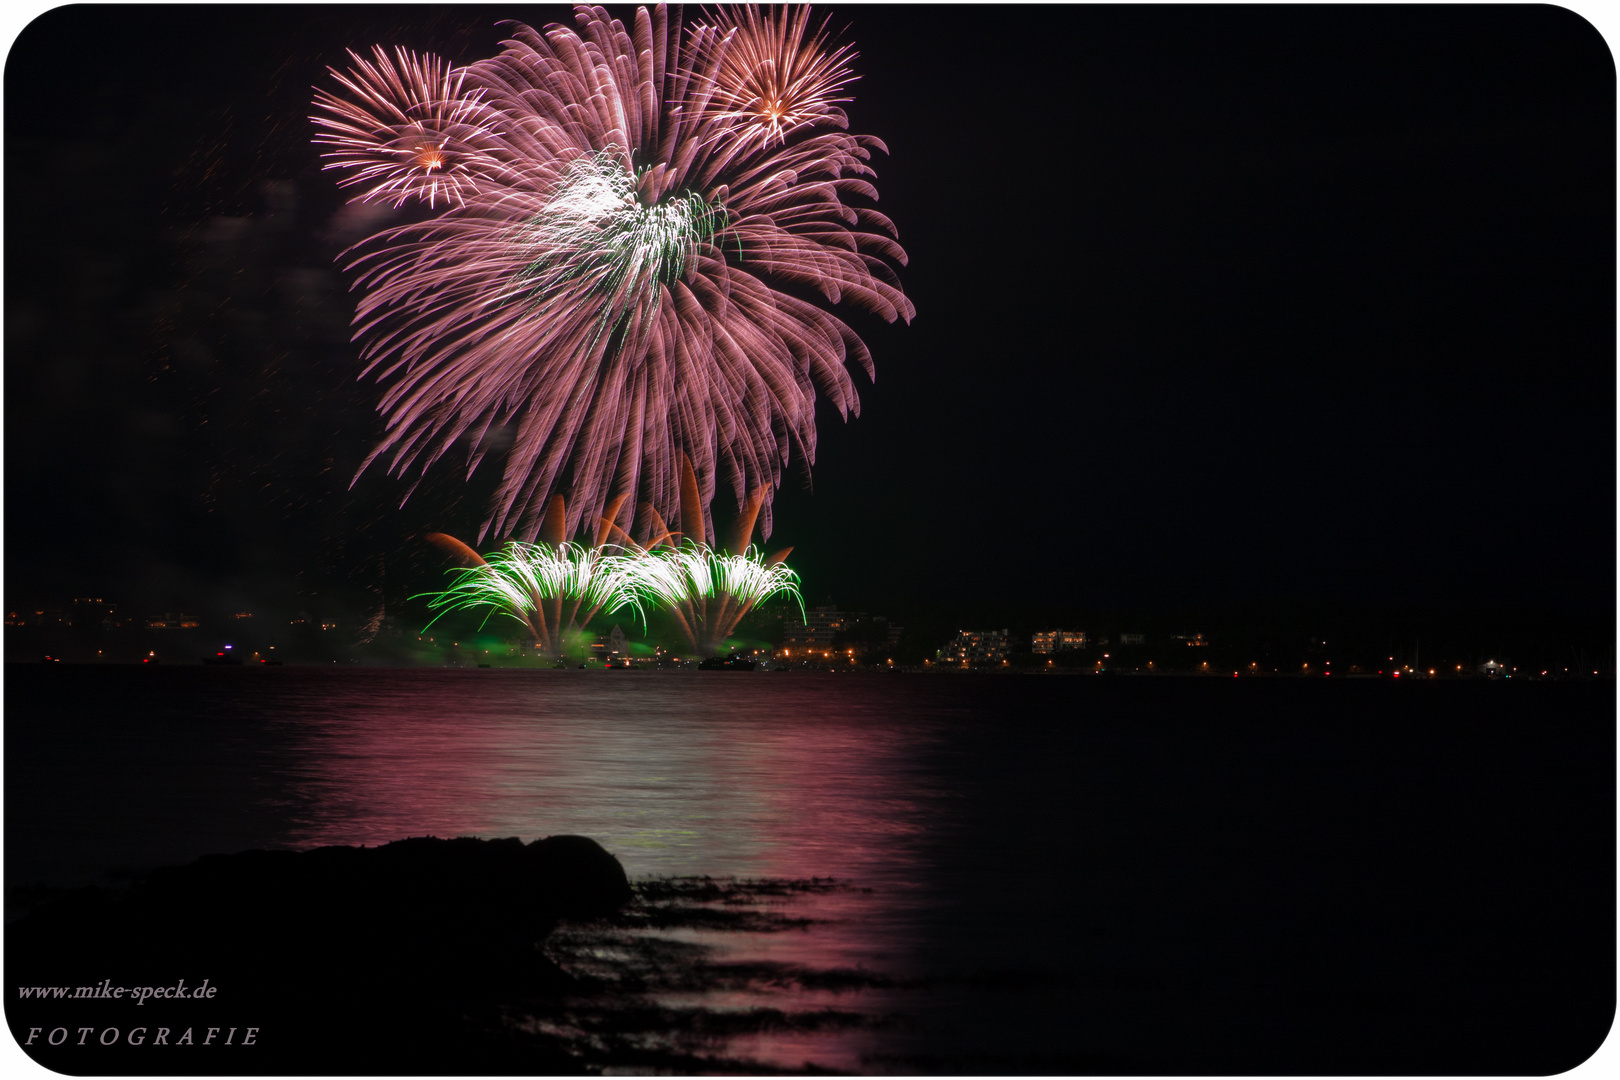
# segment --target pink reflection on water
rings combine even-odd
[[[906,974],[908,916],[920,886],[918,845],[924,829],[917,771],[909,767],[929,738],[918,726],[892,723],[894,690],[879,679],[762,674],[452,671],[389,673],[347,697],[311,700],[296,713],[302,764],[295,769],[289,845],[380,844],[412,835],[541,836],[567,832],[592,836],[620,858],[630,876],[695,875],[746,878],[838,878],[856,888],[784,898],[784,914],[818,920],[804,931],[735,934],[684,932],[686,937],[717,950],[722,960]],[[732,1039],[724,1054],[774,1065],[857,1069],[872,1036],[864,1030],[763,1033]],[[787,986],[661,996],[661,1005],[714,1009],[890,1010],[892,994],[866,990],[838,993]]]

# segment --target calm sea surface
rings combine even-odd
[[[869,1072],[1554,1072],[1574,1065],[1600,1043],[1614,1006],[1614,686],[1600,683],[1483,684],[1005,676],[876,676],[718,673],[41,667],[11,665],[5,675],[5,867],[7,884],[75,885],[223,851],[387,842],[405,837],[591,835],[618,857],[633,880],[685,876],[824,883],[782,891],[766,904],[790,929],[672,930],[664,936],[715,961],[797,976],[663,989],[659,1005],[717,1014],[763,1008],[839,1019],[715,1035],[706,1049],[718,1059]]]

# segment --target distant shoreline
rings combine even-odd
[[[1360,672],[1344,674],[1227,670],[1205,672],[1178,670],[1144,670],[1132,668],[1032,667],[964,667],[941,665],[761,668],[754,671],[702,671],[696,663],[618,668],[599,666],[562,668],[518,665],[411,665],[353,661],[349,663],[292,662],[271,664],[214,665],[200,660],[165,661],[151,667],[136,662],[67,660],[47,661],[6,658],[6,669],[85,669],[200,670],[357,671],[515,673],[553,677],[585,674],[667,674],[740,677],[766,675],[893,677],[900,674],[944,677],[993,676],[1073,677],[1226,681],[1234,679],[1333,682],[1349,681],[1486,683],[1511,681],[1566,682],[1613,682],[1614,674],[1519,673],[1494,676],[1471,671],[1435,675],[1412,673],[1393,674]]]

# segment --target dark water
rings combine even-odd
[[[243,848],[383,843],[408,836],[594,836],[643,884],[643,910],[674,894],[752,920],[564,929],[548,948],[579,972],[635,971],[616,1007],[653,1010],[638,1039],[715,1061],[870,1072],[1553,1072],[1576,1065],[1602,1041],[1614,1009],[1614,693],[1611,683],[1520,684],[675,673],[12,667],[6,675],[6,884],[71,885]],[[601,1048],[601,1001],[514,1022]],[[744,882],[707,886],[661,879],[697,875]]]

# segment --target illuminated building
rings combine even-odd
[[[1073,631],[1053,630],[1035,633],[1032,637],[1032,652],[1043,655],[1059,652],[1087,648],[1087,635],[1083,632]]]
[[[180,613],[165,613],[161,616],[151,616],[146,621],[147,629],[167,630],[190,629],[200,627],[200,621],[197,616]]]
[[[835,606],[828,605],[808,608],[803,620],[790,619],[784,622],[783,644],[787,646],[830,648],[835,635],[856,621],[855,617],[839,610]]]
[[[991,631],[960,631],[940,653],[940,660],[945,663],[969,666],[985,664],[998,664],[1007,658],[1010,651],[1008,630],[1002,629]]]
[[[615,658],[628,655],[628,646],[627,637],[619,624],[615,623],[607,635],[597,635],[590,647],[591,655],[599,657]]]
[[[779,656],[813,663],[825,660],[861,661],[867,654],[879,651],[887,655],[903,634],[904,628],[881,616],[871,617],[865,612],[843,612],[831,604],[806,610],[804,620],[790,618],[783,621],[783,640]],[[878,642],[865,632],[874,623],[883,624],[883,640]]]

